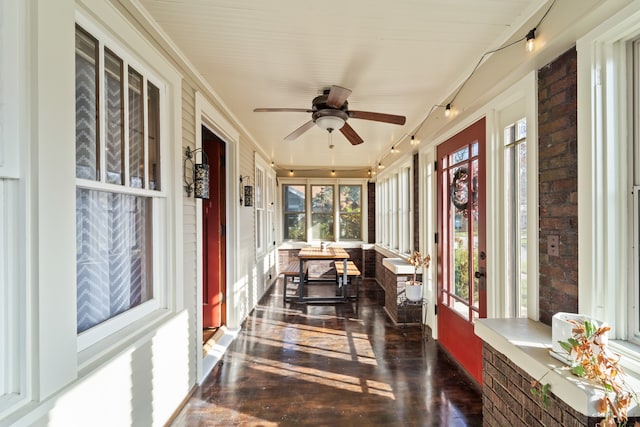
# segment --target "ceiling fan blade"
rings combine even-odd
[[[358,145],[364,142],[363,140],[349,124],[345,123],[341,129],[340,130],[342,133],[349,141],[352,145]]]
[[[331,88],[327,98],[326,104],[330,107],[338,109],[342,108],[344,103],[352,92],[351,90],[340,86],[333,85]]]
[[[256,108],[252,111],[257,112],[299,112],[312,113],[313,111],[314,110],[299,108]]]
[[[290,140],[288,141],[294,140],[308,130],[312,128],[315,124],[312,119],[295,130],[290,134],[283,139],[288,140]]]
[[[390,114],[370,112],[364,111],[357,111],[349,110],[348,113],[350,118],[369,120],[382,122],[400,125],[404,125],[406,121],[405,116],[394,115]]]

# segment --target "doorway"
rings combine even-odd
[[[476,319],[486,317],[486,292],[485,277],[486,271],[485,190],[485,120],[484,117],[437,147],[438,173],[438,231],[439,237],[437,265],[438,269],[438,337],[441,343],[481,385],[482,382],[482,342],[474,333],[474,323]]]
[[[216,329],[224,325],[226,321],[226,192],[226,178],[225,143],[206,127],[202,125],[202,146],[210,167],[209,184],[209,199],[203,199],[202,207],[203,277],[202,289],[203,337],[212,336]]]

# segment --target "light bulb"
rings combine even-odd
[[[527,52],[532,52],[534,46],[535,40],[535,33],[536,29],[534,28],[527,33],[526,38],[526,42],[525,47]]]

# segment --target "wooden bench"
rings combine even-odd
[[[334,267],[336,271],[336,282],[338,286],[342,285],[343,287],[347,286],[351,284],[355,284],[355,296],[348,296],[348,293],[346,292],[346,288],[342,289],[343,294],[346,299],[358,299],[358,294],[359,282],[361,277],[361,273],[353,261],[346,261],[346,276],[344,268],[345,266],[345,261],[334,261]],[[346,283],[344,282],[346,277]]]
[[[284,267],[284,269],[279,273],[283,275],[283,305],[287,300],[287,292],[289,288],[289,284],[294,285],[294,283],[300,276],[300,263],[297,261],[292,261]],[[293,286],[293,289],[297,292],[294,294],[297,299],[300,284],[298,282],[298,286]]]

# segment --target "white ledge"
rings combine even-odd
[[[413,274],[415,268],[410,264],[403,258],[383,258],[383,266],[397,275],[400,274],[404,275],[405,274]]]
[[[507,319],[478,319],[475,324],[475,334],[499,352],[505,355],[509,360],[541,383],[550,385],[550,391],[572,408],[582,414],[591,417],[601,416],[596,409],[596,405],[603,395],[603,391],[596,385],[579,378],[572,374],[568,367],[550,355],[548,351],[552,348],[551,337],[551,327],[529,319],[517,318]],[[633,390],[640,390],[640,381],[627,373],[626,379]],[[640,410],[634,402],[628,413],[629,416],[640,416]]]

